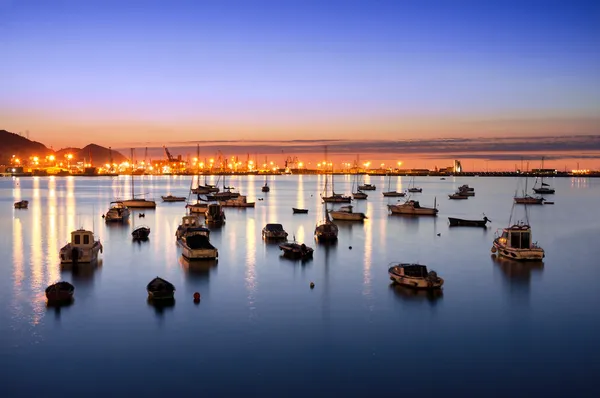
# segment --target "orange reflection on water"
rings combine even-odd
[[[256,254],[257,246],[256,231],[256,224],[254,218],[246,220],[246,263],[245,282],[248,293],[248,305],[251,310],[255,309],[254,303],[255,299],[254,295],[257,288],[256,265]]]

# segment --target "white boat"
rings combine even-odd
[[[78,230],[71,232],[71,241],[61,248],[59,253],[60,255],[61,263],[69,264],[86,263],[94,262],[98,259],[98,255],[104,250],[100,240],[95,240],[93,232],[83,229],[78,229]]]
[[[428,271],[426,265],[416,264],[400,263],[389,267],[388,272],[391,280],[400,285],[417,289],[437,289],[441,288],[444,282],[443,278],[438,277],[435,271]]]
[[[130,208],[156,208],[156,202],[153,200],[148,200],[144,198],[136,198],[135,191],[134,176],[133,163],[133,159],[134,153],[132,148],[131,150],[132,173],[131,176],[131,198],[126,200],[121,201],[124,205]]]
[[[199,217],[195,215],[187,215],[182,217],[182,220],[176,231],[176,238],[178,239],[184,236],[188,229],[201,227],[201,223]]]
[[[541,261],[545,256],[545,252],[537,243],[532,241],[531,227],[527,223],[520,222],[503,229],[501,235],[494,239],[491,251],[496,255],[518,261]]]
[[[120,222],[127,221],[129,218],[131,213],[128,207],[124,205],[122,201],[115,201],[110,203],[112,204],[104,217],[106,222]]]
[[[242,208],[255,207],[255,202],[247,202],[247,197],[244,195],[239,195],[236,197],[224,200],[219,200],[219,204],[224,207],[240,207]]]
[[[288,233],[286,232],[281,224],[274,223],[270,223],[265,225],[265,226],[262,230],[262,235],[263,239],[287,239]]]
[[[184,234],[177,240],[182,249],[182,255],[187,259],[192,260],[215,259],[218,257],[218,249],[211,244],[209,239],[210,233],[209,229],[202,227],[198,227],[194,228],[188,228]]]
[[[402,204],[388,205],[388,208],[392,214],[417,215],[415,216],[423,215],[436,216],[438,212],[437,206],[434,198],[434,208],[424,207],[420,205],[419,201],[413,200],[408,200]]]
[[[333,220],[354,221],[362,221],[368,217],[365,214],[360,212],[353,212],[353,205],[346,205],[341,207],[337,210],[330,210],[329,213]]]

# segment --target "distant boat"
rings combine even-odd
[[[299,244],[295,242],[289,243],[283,243],[279,245],[280,250],[282,250],[284,256],[292,258],[296,258],[305,259],[312,258],[314,250],[313,248],[307,246],[303,243]]]
[[[353,205],[346,205],[341,207],[337,210],[330,210],[329,213],[333,220],[352,221],[362,221],[368,217],[362,212],[353,212]]]
[[[261,189],[262,192],[268,192],[270,191],[270,187],[268,185],[267,179],[267,175],[265,175],[265,182]]]
[[[485,216],[484,216],[482,220],[469,220],[450,217],[448,217],[450,226],[463,226],[482,227],[486,227],[486,224],[492,221]]]
[[[422,192],[422,188],[418,187],[415,186],[415,176],[411,177],[411,181],[408,190],[408,192],[413,193],[420,193]]]
[[[170,195],[166,195],[168,196],[161,196],[161,199],[165,202],[182,202],[186,201],[186,197],[176,196]]]
[[[128,220],[130,216],[130,211],[128,207],[124,205],[122,201],[115,201],[110,203],[111,204],[109,209],[105,215],[104,218],[106,222],[123,222]]]
[[[363,185],[359,185],[358,188],[361,191],[372,190],[376,190],[376,186],[371,184],[361,184]]]
[[[282,224],[274,223],[267,223],[262,230],[262,238],[266,240],[271,239],[275,240],[278,239],[287,239],[288,234],[283,228]]]
[[[48,302],[63,302],[72,300],[74,292],[74,286],[68,282],[62,281],[56,283],[49,286],[45,289],[45,294],[47,298]]]
[[[124,200],[120,201],[126,206],[130,208],[156,208],[156,202],[153,200],[148,200],[144,198],[136,198],[135,191],[134,176],[133,161],[134,151],[132,147],[131,152],[132,169],[131,178],[131,199]]]
[[[404,197],[406,194],[403,192],[398,192],[395,190],[391,190],[391,175],[392,174],[388,175],[388,190],[382,193],[384,197]]]
[[[435,199],[434,200],[434,207],[430,208],[421,206],[419,201],[412,200],[408,200],[401,204],[392,205],[388,205],[388,208],[392,214],[414,215],[417,216],[425,215],[430,216],[436,216],[438,212]]]
[[[22,200],[18,202],[15,202],[14,204],[14,208],[17,209],[27,209],[28,207],[29,202],[26,200]]]
[[[538,180],[537,177],[534,184],[533,191],[538,194],[554,194],[556,190],[549,185],[550,184],[544,183],[544,176],[542,175],[539,180],[540,184],[539,185],[537,184]],[[542,161],[541,166],[542,174],[544,171],[544,159],[542,156]]]
[[[224,200],[219,200],[219,204],[224,207],[235,207],[244,208],[255,207],[255,202],[247,202],[247,197],[244,195],[239,195],[236,197]]]
[[[308,213],[308,209],[294,208],[292,208],[294,214],[304,214]]]
[[[131,234],[133,239],[136,240],[144,240],[148,239],[149,236],[151,231],[149,227],[145,226],[139,226],[133,230]]]
[[[458,200],[464,200],[469,198],[469,196],[465,195],[459,191],[448,195],[449,199]]]
[[[388,273],[392,281],[400,285],[416,289],[438,289],[442,287],[444,280],[438,276],[435,271],[428,271],[426,265],[416,264],[400,263],[395,265],[394,265],[388,269]]]

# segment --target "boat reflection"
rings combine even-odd
[[[74,298],[69,299],[71,300],[63,301],[47,301],[46,304],[46,308],[48,313],[53,312],[55,316],[56,319],[60,319],[61,313],[63,309],[72,306],[74,303]]]
[[[423,302],[427,301],[432,305],[436,305],[443,297],[443,290],[441,289],[426,290],[420,289],[415,289],[393,283],[390,283],[390,288],[393,292],[395,296],[406,302]]]
[[[216,268],[218,261],[217,259],[195,260],[190,260],[181,255],[178,260],[180,264],[186,273],[186,277],[187,276],[192,279],[209,279],[211,269]]]
[[[65,263],[61,264],[61,271],[66,273],[70,272],[72,277],[73,282],[88,283],[93,281],[96,271],[101,270],[103,261],[104,260],[100,259],[96,261],[89,263],[81,263],[77,264]]]
[[[155,311],[156,315],[161,316],[168,310],[172,310],[175,305],[175,299],[170,299],[154,300],[148,296],[147,301],[148,306],[153,307]]]
[[[500,256],[492,255],[491,257],[493,261],[498,267],[509,282],[514,284],[529,285],[530,280],[533,272],[541,273],[543,271],[544,265],[543,261],[536,261],[520,262],[511,260]]]

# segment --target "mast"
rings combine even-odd
[[[133,164],[134,150],[135,149],[131,148],[131,188],[131,198],[133,199],[135,198],[134,193],[134,180],[133,176],[134,166]]]

